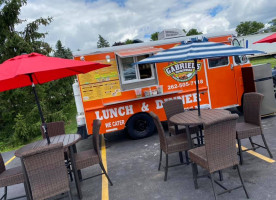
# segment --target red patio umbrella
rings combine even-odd
[[[271,43],[276,42],[276,33],[273,34],[262,39],[253,43],[253,44],[260,43]]]
[[[109,66],[111,65],[106,64],[102,64],[94,62],[80,61],[75,60],[58,58],[54,57],[50,57],[36,53],[32,53],[30,54],[20,55],[5,61],[0,66],[0,92],[17,88],[28,86],[32,86],[38,108],[42,123],[44,128],[44,132],[49,144],[50,142],[47,132],[47,128],[45,122],[41,108],[35,88],[35,84],[42,84],[51,81],[71,76],[82,73],[86,73],[90,71],[98,69]]]

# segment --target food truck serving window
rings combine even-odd
[[[139,84],[139,87],[143,87],[156,84],[157,82],[155,69],[154,64],[144,64],[132,65],[132,64],[148,57],[149,57],[148,53],[147,55],[140,55],[129,57],[123,57],[125,58],[118,57],[120,74],[121,76],[121,83],[123,87],[124,90],[136,88],[135,85]]]
[[[227,56],[223,57],[219,57],[213,58],[208,59],[208,62],[209,68],[213,68],[217,67],[226,66],[229,64],[229,61]]]

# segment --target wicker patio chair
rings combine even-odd
[[[211,179],[212,187],[214,194],[216,200],[218,195],[223,194],[242,187],[244,190],[247,198],[249,198],[248,194],[244,185],[243,179],[242,179],[238,163],[236,148],[235,132],[236,130],[236,121],[238,117],[237,113],[232,115],[226,116],[217,121],[212,122],[208,124],[204,124],[205,142],[205,146],[198,147],[194,149],[189,150],[190,158],[192,162],[192,166],[194,183],[195,188],[198,189],[197,179],[204,176],[198,176],[197,164],[198,165],[207,170],[209,174],[207,175]],[[213,173],[233,166],[237,169],[238,173],[241,183],[241,185],[231,189],[228,189],[221,184],[213,178]],[[219,194],[215,193],[214,182],[216,183],[225,190]]]
[[[174,124],[172,124],[169,120],[169,118],[176,114],[181,113],[185,111],[184,108],[183,104],[181,99],[172,99],[174,100],[170,100],[163,103],[163,107],[165,112],[168,124],[169,132],[170,135],[175,135],[177,134],[175,128]],[[195,133],[198,134],[199,130],[198,126],[191,126],[190,129],[190,133],[193,134]],[[178,133],[186,133],[186,129],[185,126],[178,126]]]
[[[25,172],[26,177],[29,183],[30,192],[32,199],[37,200],[41,200],[53,197],[59,194],[67,193],[69,199],[72,199],[69,185],[69,181],[66,168],[64,164],[64,157],[63,153],[64,151],[62,142],[57,144],[51,144],[47,146],[25,152],[22,154],[22,158],[23,168]]]
[[[189,148],[189,144],[187,139],[186,134],[180,134],[169,137],[166,137],[165,133],[159,118],[155,113],[151,112],[149,113],[154,120],[155,125],[156,125],[159,137],[160,143],[160,157],[158,170],[160,170],[161,166],[162,158],[162,152],[164,152],[166,156],[166,160],[165,171],[164,181],[166,181],[167,180],[168,168],[185,164],[185,163],[182,163],[170,166],[168,164],[168,155],[172,153],[180,152],[185,151],[186,153]],[[187,165],[188,163],[188,162],[186,163]]]
[[[65,134],[65,125],[64,121],[58,121],[56,122],[51,122],[47,123],[46,122],[47,132],[50,138],[51,137]],[[70,176],[70,180],[73,181],[72,172],[71,174],[71,169],[70,165],[71,165],[70,161],[70,157],[68,148],[64,148],[64,158],[66,162],[65,162],[68,172],[68,173]],[[43,126],[41,126],[40,129],[41,129],[41,133],[44,139],[46,138],[44,132]]]
[[[56,122],[52,122],[46,123],[47,131],[47,132],[50,138],[51,137],[60,135],[65,134],[65,126],[64,121],[60,121]],[[40,127],[42,135],[44,139],[46,138],[44,134],[44,130],[42,126]]]
[[[79,170],[98,164],[99,164],[103,172],[103,173],[98,174],[87,178],[83,178],[82,181],[101,175],[105,174],[106,177],[111,185],[113,185],[106,171],[102,162],[101,154],[100,150],[99,137],[99,132],[101,124],[101,121],[97,119],[93,120],[93,136],[92,134],[93,149],[91,149],[84,151],[78,152],[74,154],[75,165],[74,169]]]
[[[21,166],[8,169],[6,169],[1,153],[0,154],[0,187],[4,187],[4,194],[0,199],[2,200],[2,199],[6,200],[7,198],[7,187],[13,185],[24,183],[24,178],[23,171]],[[22,196],[14,198],[15,199],[24,197],[25,196]],[[25,183],[24,186],[26,186]]]
[[[258,93],[252,92],[253,93],[248,93],[244,94],[243,105],[244,118],[244,122],[240,123],[237,123],[236,133],[236,137],[238,142],[238,146],[240,158],[240,164],[243,164],[243,157],[242,153],[243,151],[254,150],[254,152],[257,148],[261,147],[266,149],[270,157],[273,158],[263,133],[261,122],[261,118],[260,114],[261,104],[264,96],[263,95]],[[250,148],[246,150],[242,150],[241,145],[241,140],[247,138],[248,138],[251,144],[252,148]],[[252,137],[257,135],[261,135],[263,142],[265,146],[260,145],[255,143],[252,141]]]

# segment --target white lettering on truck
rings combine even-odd
[[[127,106],[122,106],[118,108],[112,108],[99,111],[95,111],[96,118],[100,120],[112,118],[115,118],[119,116],[117,115],[121,116],[130,115],[134,114],[133,107],[133,105],[129,105]]]
[[[155,100],[156,105],[156,109],[162,109],[163,107],[163,103],[170,100],[175,99],[181,99],[183,103],[183,104],[187,104],[195,102],[197,102],[197,94],[195,93],[191,94],[190,94],[179,96],[178,96],[171,98],[167,98],[163,100],[157,99],[159,100]],[[200,101],[201,101],[200,97],[199,100]]]

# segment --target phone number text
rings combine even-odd
[[[181,83],[170,85],[168,85],[168,90],[170,90],[180,88],[186,87],[194,85],[196,85],[196,81],[186,81],[188,82]],[[204,82],[201,78],[199,81],[198,79],[198,84],[203,84]]]

